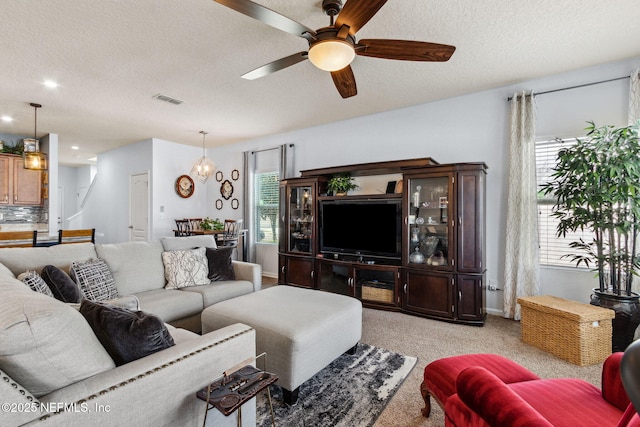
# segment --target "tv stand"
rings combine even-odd
[[[279,283],[343,294],[359,298],[366,307],[405,312],[411,314],[454,322],[483,326],[486,317],[484,279],[486,264],[484,259],[485,233],[485,178],[487,166],[483,163],[466,163],[441,165],[429,158],[343,166],[303,171],[301,177],[283,180],[280,185]],[[328,181],[333,174],[350,172],[352,176],[399,175],[402,181],[401,193],[342,196],[346,201],[368,199],[401,200],[402,225],[400,238],[403,253],[399,259],[373,256],[365,254],[320,253],[319,201],[341,199],[325,196]],[[357,219],[344,218],[356,224]]]

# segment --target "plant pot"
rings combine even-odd
[[[636,329],[640,323],[640,295],[633,293],[629,296],[612,294],[607,292],[602,292],[598,289],[593,289],[593,293],[591,296],[591,304],[597,306],[614,310],[615,314],[612,324],[612,352],[624,351],[633,340]]]

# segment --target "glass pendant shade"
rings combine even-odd
[[[42,107],[42,105],[34,103],[29,103],[34,109],[34,136],[33,141],[36,147],[36,151],[24,151],[23,156],[24,163],[23,164],[24,169],[37,170],[47,170],[47,155],[43,153],[38,150],[37,131],[37,109]]]
[[[212,176],[216,168],[216,166],[211,160],[204,156],[203,156],[194,164],[190,172],[191,176],[198,180],[202,183],[205,183],[208,178]]]
[[[335,71],[343,69],[351,63],[355,57],[355,52],[352,45],[344,41],[337,39],[329,39],[331,40],[321,41],[316,43],[311,46],[308,53],[308,57],[314,66],[325,71]]]
[[[205,152],[205,139],[207,132],[203,131],[199,131],[203,136],[203,154],[201,158],[196,161],[191,170],[190,175],[202,183],[206,182],[208,178],[212,176],[216,168],[216,166],[213,161],[206,157]]]
[[[24,168],[32,170],[47,170],[47,157],[45,153],[39,152],[25,152],[23,156],[24,162]]]

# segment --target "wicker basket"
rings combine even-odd
[[[602,362],[611,354],[612,342],[612,320],[615,315],[614,311],[607,309],[560,298],[552,296],[535,296],[531,297],[520,297],[517,301],[522,307],[521,334],[523,342],[530,344],[579,366],[591,365]]]
[[[366,282],[361,285],[361,296],[363,300],[388,303],[393,303],[393,290],[388,285]]]

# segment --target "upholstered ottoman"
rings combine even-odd
[[[456,379],[461,371],[472,366],[482,367],[490,371],[506,384],[540,379],[537,375],[513,361],[496,354],[468,354],[443,358],[430,363],[424,368],[424,378],[420,388],[425,404],[422,413],[425,417],[429,416],[431,408],[430,396],[434,397],[437,403],[444,409],[447,399],[456,392]]]
[[[244,323],[256,329],[256,354],[267,353],[265,370],[279,375],[278,384],[282,387],[285,402],[292,404],[297,400],[298,387],[342,354],[350,350],[354,351],[361,337],[362,325],[362,306],[359,300],[347,296],[313,290],[280,285],[218,303],[206,308],[202,313],[202,334],[236,323]]]

